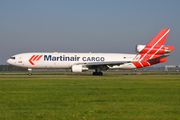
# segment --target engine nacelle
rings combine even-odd
[[[75,73],[79,72],[88,71],[89,69],[88,68],[81,65],[72,65],[71,70],[73,72],[77,72]]]
[[[137,45],[136,48],[136,52],[139,53],[144,49],[145,45]]]
[[[136,48],[136,52],[139,53],[147,53],[148,51],[148,54],[156,54],[154,53],[159,54],[170,53],[170,50],[174,49],[173,48],[173,46],[170,46],[164,45],[160,50],[159,47],[154,47],[152,50],[151,47],[146,46],[145,48],[145,45],[137,45]]]

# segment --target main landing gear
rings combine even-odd
[[[99,67],[95,69],[95,73],[94,71],[93,74],[95,76],[103,76],[103,73],[102,73],[100,68]]]
[[[93,72],[93,75],[96,76],[103,76],[103,73],[101,72]]]

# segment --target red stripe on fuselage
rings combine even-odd
[[[35,61],[36,59],[37,57],[38,59],[39,55],[36,55],[32,61]]]
[[[34,54],[29,60],[29,61],[33,66],[34,64],[32,61],[32,60],[35,56]]]
[[[44,55],[40,55],[36,60],[36,61],[40,61],[38,60]]]

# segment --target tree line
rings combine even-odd
[[[0,71],[27,71],[27,68],[22,68],[10,65],[0,65]]]

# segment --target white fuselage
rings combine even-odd
[[[18,54],[11,57],[11,59],[8,59],[7,62],[12,65],[19,66],[17,67],[32,68],[30,69],[37,68],[41,68],[46,69],[50,68],[61,69],[71,69],[72,65],[76,64],[80,64],[98,62],[109,62],[126,61],[131,61],[135,58],[136,54],[126,54],[108,53],[21,53],[23,54]],[[113,66],[114,67],[109,66],[109,69],[135,69],[136,67],[130,62],[129,63],[125,63],[121,65],[117,65]]]
[[[171,51],[169,50],[173,50],[173,46],[165,45],[163,45],[163,44],[170,29],[168,28],[163,28],[154,38],[145,45],[137,45],[136,50],[137,54],[131,54],[109,53],[56,53],[58,52],[50,53],[24,53],[15,55],[8,59],[7,62],[12,65],[21,67],[28,68],[29,74],[30,76],[32,70],[37,68],[48,69],[52,68],[53,69],[71,69],[72,72],[79,72],[86,71],[90,69],[94,69],[93,75],[98,75],[102,76],[104,74],[100,71],[104,71],[110,69],[134,69],[148,66],[164,62],[166,61],[166,57],[170,55],[165,55]]]

